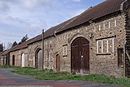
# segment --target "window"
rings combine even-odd
[[[104,41],[100,40],[98,41],[97,42],[97,54],[99,54],[103,53],[103,42]]]
[[[117,26],[117,22],[116,19],[114,23],[115,27]]]
[[[112,52],[114,52],[114,46],[115,44],[114,45],[115,41],[114,43],[115,39],[114,41],[115,38],[112,38]]]
[[[97,54],[107,54],[114,53],[114,44],[115,46],[114,42],[115,38],[113,37],[109,38],[111,37],[107,38],[105,38],[104,40],[104,38],[100,40],[97,40]]]
[[[97,55],[99,52],[99,41],[97,41]]]
[[[99,25],[99,32],[101,29],[101,25]]]
[[[119,68],[122,64],[123,66],[123,48],[119,48],[117,49],[118,59],[118,66]]]
[[[107,53],[109,53],[109,43],[108,42],[110,41],[106,40],[107,46]]]
[[[103,41],[102,39],[101,42],[101,53],[104,53],[103,48],[104,48]]]
[[[63,45],[63,56],[67,56],[67,45]]]

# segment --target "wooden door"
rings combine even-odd
[[[12,58],[12,65],[15,66],[15,55],[13,55]]]
[[[56,69],[58,73],[60,70],[60,55],[58,53],[56,56]]]
[[[82,37],[79,37],[77,38],[72,42],[71,47],[71,68],[72,72],[79,73],[87,73],[89,70],[89,41]]]
[[[26,54],[22,53],[22,67],[25,67],[25,55]]]
[[[36,51],[35,58],[35,68],[43,69],[42,68],[42,51],[43,50],[39,49]]]
[[[38,55],[38,68],[41,69],[42,69],[42,61],[43,63],[42,58],[42,50],[39,50]]]

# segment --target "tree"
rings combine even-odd
[[[28,40],[28,35],[27,34],[20,40],[22,41],[18,44],[20,44]]]
[[[4,48],[2,43],[1,45],[0,43],[0,52],[2,52]]]
[[[13,41],[12,47],[16,46],[17,44],[16,40],[14,43]]]
[[[12,43],[10,42],[8,42],[7,45],[6,45],[4,50],[10,49],[12,47]]]

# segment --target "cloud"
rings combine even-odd
[[[74,2],[81,2],[81,0],[71,0]]]
[[[7,43],[7,42],[18,41],[26,34],[30,35],[29,36],[29,37],[33,37],[41,33],[43,28],[46,30],[49,28],[58,24],[65,21],[70,18],[78,15],[82,12],[83,12],[85,8],[87,3],[86,2],[84,6],[84,3],[73,3],[76,2],[81,2],[81,0],[0,0],[0,38],[1,36],[0,41]],[[87,1],[89,0],[85,0],[83,1]]]
[[[25,8],[31,9],[38,6],[42,5],[46,5],[50,3],[51,0],[20,0],[20,2],[21,2],[24,7],[25,5]]]

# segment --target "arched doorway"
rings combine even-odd
[[[35,68],[43,69],[42,68],[43,65],[42,64],[43,61],[42,60],[42,51],[39,47],[36,51],[35,56]]]
[[[56,71],[59,72],[60,70],[60,55],[58,53],[56,56]]]
[[[22,67],[25,67],[25,54],[23,52],[21,56],[22,58]]]
[[[88,73],[89,71],[89,41],[83,37],[79,37],[77,38],[72,42],[71,47],[71,71],[74,73]]]
[[[12,58],[12,65],[15,66],[15,55],[13,55]]]

